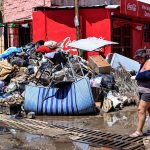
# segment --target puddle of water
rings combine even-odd
[[[90,150],[90,146],[87,144],[75,142],[72,143],[77,147],[81,149],[79,150]]]
[[[79,148],[78,147],[78,146],[74,144],[70,141],[67,139],[63,139],[63,141],[60,137],[60,139],[56,138],[58,139],[43,136],[31,134],[30,133],[26,133],[15,130],[16,133],[15,134],[13,137],[17,142],[21,143],[23,143],[15,148],[10,149],[13,150],[18,150],[22,149],[26,150],[30,149],[43,150],[50,150],[48,149],[57,150],[83,150]]]
[[[35,135],[18,131],[14,129],[11,129],[15,131],[15,134],[12,138],[16,140],[15,145],[16,146],[12,146],[11,150],[20,150],[24,149],[24,150],[28,149],[45,150],[50,150],[48,149],[57,150],[89,150],[97,150],[97,149],[93,147],[91,147],[87,144],[75,142],[71,142],[70,140],[63,138],[65,139],[61,139],[64,137],[57,138],[53,138],[37,135]],[[100,147],[98,150],[101,150]],[[21,145],[19,144],[17,143],[21,143]],[[103,147],[102,150],[104,150]],[[109,150],[111,149],[106,149]]]
[[[42,140],[46,140],[46,137],[37,135],[29,134],[30,133],[25,133],[26,141],[29,143],[36,141],[37,141],[37,142]]]
[[[102,131],[115,132],[119,134],[129,133],[133,132],[136,128],[137,124],[137,118],[138,120],[136,109],[130,109],[127,111],[121,111],[110,113],[104,113],[103,115],[91,116],[52,116],[44,116],[36,117],[39,119],[43,121],[47,121],[47,122],[56,124],[63,125],[70,127],[88,128],[93,129],[97,129]],[[147,125],[144,126],[147,128]]]

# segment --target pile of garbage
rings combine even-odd
[[[94,57],[90,57],[88,61],[77,55],[72,55],[67,51],[63,51],[60,44],[54,41],[46,41],[40,40],[35,43],[33,42],[29,43],[23,47],[18,48],[16,47],[11,47],[6,50],[3,54],[0,54],[0,105],[23,104],[24,100],[25,90],[25,86],[28,85],[40,86],[49,87],[53,87],[54,85],[59,87],[67,83],[71,83],[84,77],[88,77],[90,80],[90,84],[92,89],[97,91],[95,94],[93,93],[94,98],[97,97],[97,101],[101,101],[102,103],[101,107],[105,112],[109,112],[112,108],[119,109],[125,105],[137,101],[136,93],[136,82],[131,79],[131,74],[123,67],[119,66],[118,68],[112,69],[111,65],[103,57],[99,56]],[[97,58],[100,62],[95,61]]]

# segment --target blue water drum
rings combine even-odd
[[[25,96],[24,107],[26,112],[30,112],[31,111],[37,113],[35,114],[44,115],[81,115],[92,114],[96,112],[95,108],[95,104],[91,90],[91,89],[88,78],[85,77],[77,81],[58,88],[59,87],[47,88],[49,87],[35,86],[27,85],[25,91]]]

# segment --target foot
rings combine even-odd
[[[134,133],[129,136],[132,137],[138,137],[143,136],[143,133],[139,131],[135,131]]]

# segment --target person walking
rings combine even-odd
[[[138,122],[136,131],[129,136],[131,137],[135,137],[142,136],[143,134],[143,128],[145,123],[147,110],[150,118],[150,49],[140,49],[136,51],[134,59],[135,58],[141,65],[139,72],[137,74],[135,79],[137,80],[139,96],[140,100],[138,108]]]

